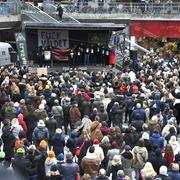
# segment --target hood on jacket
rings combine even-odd
[[[45,165],[48,166],[53,166],[51,165],[56,164],[56,158],[51,158],[47,157],[45,161]]]
[[[158,133],[153,133],[151,137],[156,139],[160,138],[160,134]]]

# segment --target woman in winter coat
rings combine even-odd
[[[111,172],[112,174],[112,178],[113,180],[117,178],[117,174],[118,170],[123,170],[122,164],[121,161],[120,155],[114,155],[113,159],[111,163],[111,165],[108,171],[107,175],[109,176]]]
[[[133,159],[133,155],[131,151],[131,147],[129,145],[125,145],[124,150],[121,154],[121,159],[123,170],[125,175],[130,176],[128,177],[132,178],[132,169]]]
[[[170,141],[169,139],[169,144],[172,146],[174,155],[178,154],[180,151],[180,147],[179,143],[176,138],[176,136],[171,136]]]
[[[165,151],[164,158],[167,162],[168,164],[168,168],[171,164],[172,162],[173,164],[174,158],[174,154],[172,146],[169,144],[167,144],[165,148]]]
[[[45,167],[46,177],[50,177],[50,170],[53,165],[57,164],[57,159],[56,159],[54,151],[49,151],[48,154],[48,156],[45,161]]]
[[[136,175],[136,179],[139,179],[140,175],[140,171],[143,167],[148,158],[148,154],[147,150],[144,146],[144,140],[142,139],[141,138],[138,142],[137,146],[136,146],[132,149],[133,157],[133,163]]]
[[[157,174],[156,173],[154,170],[154,169],[151,163],[150,162],[146,162],[146,163],[141,171],[141,176],[142,180],[146,180],[146,177],[150,177],[150,178],[154,179]]]

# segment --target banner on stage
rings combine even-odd
[[[59,48],[63,49],[65,48],[69,48],[69,32],[67,31],[50,30],[49,30],[38,30],[38,45],[39,47],[42,46],[42,48],[49,47]]]

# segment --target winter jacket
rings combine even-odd
[[[27,167],[27,171],[29,175],[30,176],[37,175],[38,171],[37,173],[37,160],[35,159],[35,155],[30,154],[26,156],[25,159],[27,159],[29,162],[29,166]]]
[[[27,134],[28,129],[26,125],[26,122],[24,120],[23,114],[20,113],[18,116],[18,121],[19,123],[22,127],[25,133],[26,132]]]
[[[55,119],[53,117],[49,118],[46,122],[46,126],[48,129],[50,135],[54,135],[55,131],[57,127],[57,123]]]
[[[133,164],[134,162],[134,167],[138,169],[141,169],[147,160],[148,158],[148,153],[146,148],[144,147],[135,146],[132,150],[132,152],[134,156],[134,160]]]
[[[69,111],[70,119],[71,123],[74,124],[80,120],[81,120],[81,112],[80,112],[78,107],[74,106],[72,106]]]
[[[104,154],[103,149],[98,145],[100,144],[95,145],[97,144],[93,144],[94,148],[95,148],[94,152],[101,162],[104,158]]]
[[[150,138],[150,142],[151,144],[155,144],[161,149],[163,149],[164,145],[164,141],[163,137],[161,137],[159,133],[153,133],[151,137]]]
[[[55,158],[51,158],[47,157],[45,161],[45,170],[46,176],[49,176],[50,174],[50,169],[52,166],[57,164],[57,159],[54,157]]]
[[[157,156],[159,157],[155,156],[149,161],[152,163],[153,167],[157,174],[159,173],[159,170],[162,165],[167,166],[167,161],[161,156]]]
[[[38,126],[34,129],[33,133],[32,137],[33,135],[33,140],[39,144],[39,143],[41,140],[45,140],[48,141],[49,139],[49,132],[47,128],[48,127],[38,127]]]
[[[168,173],[169,177],[173,178],[171,179],[174,180],[179,180],[180,178],[180,173],[179,172],[175,172],[171,171],[169,172]]]
[[[138,108],[134,110],[133,111],[130,118],[131,120],[131,122],[135,120],[140,120],[144,122],[145,124],[146,120],[146,114],[144,109]]]
[[[125,175],[129,176],[130,178],[132,175],[132,170],[133,158],[133,154],[130,152],[125,151],[125,153],[124,151],[121,155],[121,159],[122,165]]]
[[[13,158],[14,153],[14,149],[15,141],[16,140],[14,135],[13,134],[10,130],[10,127],[5,127],[7,128],[3,128],[3,132],[1,137],[4,145],[3,146],[3,151],[5,152],[7,160],[8,158],[9,160],[12,156]]]
[[[99,111],[97,113],[97,117],[98,115],[100,119],[99,120],[100,122],[104,121],[108,122],[108,115],[104,108],[104,105],[102,105],[99,107]]]
[[[27,168],[29,167],[30,163],[29,161],[20,155],[16,155],[12,160],[12,166],[16,175],[16,173],[20,175],[25,179],[28,180],[29,178],[29,176]]]
[[[35,110],[35,114],[39,121],[40,120],[44,120],[45,121],[48,116],[46,110],[42,109],[43,110],[37,109]]]
[[[86,156],[84,157],[81,162],[81,166],[84,172],[84,173],[88,174],[92,177],[96,177],[98,174],[98,170],[100,166],[100,161],[95,154],[91,153],[94,155]]]
[[[51,143],[53,147],[53,150],[57,156],[58,155],[61,153],[63,153],[63,151],[65,144],[65,140],[63,135],[61,134],[59,134],[55,133],[51,140]]]
[[[67,160],[66,162],[61,165],[61,167],[62,173],[61,171],[62,176],[62,180],[75,180],[77,175],[79,172],[79,168],[78,164],[75,163],[71,160]]]
[[[61,106],[59,105],[57,106],[53,106],[52,108],[52,112],[55,118],[56,117],[61,117],[62,120],[64,115],[63,114],[63,110]]]
[[[156,175],[156,179],[159,180],[171,180],[173,179],[169,176],[164,175],[160,174],[157,176]]]

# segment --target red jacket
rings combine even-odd
[[[23,129],[27,134],[28,129],[26,124],[24,120],[23,114],[20,113],[18,116],[18,120],[20,125],[21,125]]]

